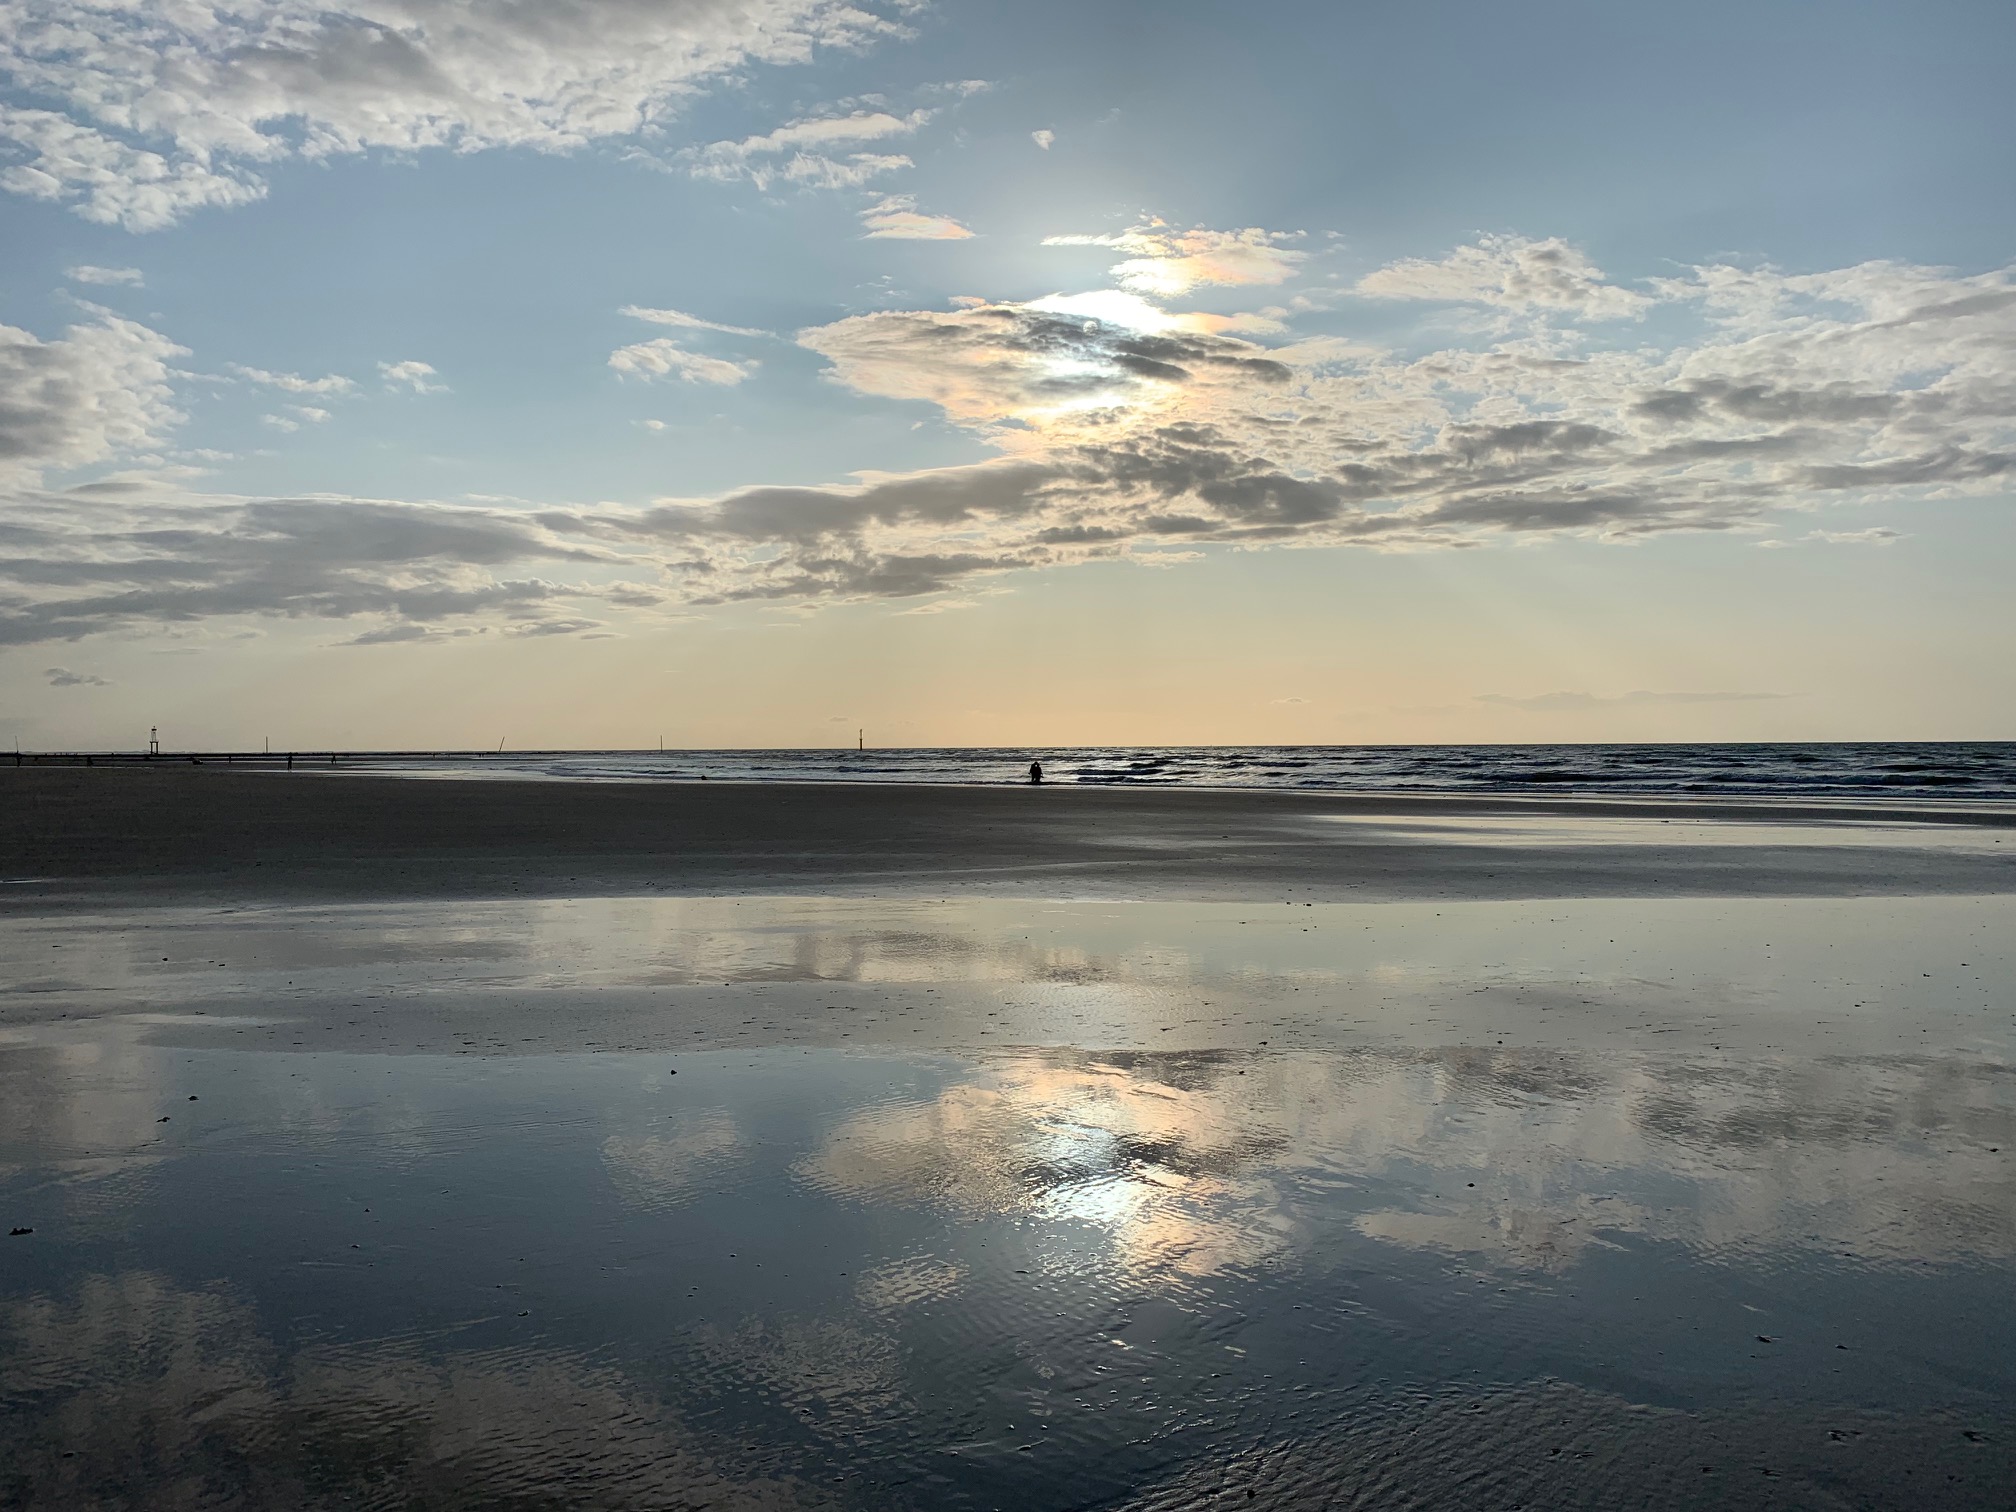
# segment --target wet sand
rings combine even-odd
[[[109,769],[0,769],[0,902],[119,897],[127,901],[454,898],[612,894],[842,891],[902,897],[960,891],[1073,897],[1263,899],[1294,889],[1310,900],[1588,896],[1809,896],[2001,892],[2016,888],[2016,810],[1937,805],[1493,798],[1071,788],[940,788],[826,784],[576,783],[233,771],[168,765]]]
[[[632,788],[259,776],[211,771],[0,774],[0,1227],[0,1326],[0,1505],[17,1506],[1109,1508],[2002,1507],[2016,1469],[2016,957],[2011,816],[1932,810],[1000,790]]]

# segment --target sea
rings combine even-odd
[[[835,782],[967,785],[1024,784],[1032,761],[1041,765],[1045,782],[1069,785],[1369,792],[1703,794],[1776,798],[1891,798],[2016,801],[2016,742],[1821,743],[1339,746],[1277,746],[704,750],[345,754],[342,768],[437,776],[480,776],[585,781]]]

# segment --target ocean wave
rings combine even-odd
[[[982,785],[1025,783],[1030,760],[1039,760],[1052,784],[1353,791],[1709,793],[1796,797],[1873,795],[1965,797],[1968,801],[2016,799],[2016,742],[1977,743],[1842,743],[1636,746],[1276,747],[804,750],[585,751],[345,757],[350,769],[595,781],[847,782]]]

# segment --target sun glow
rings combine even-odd
[[[1156,334],[1184,327],[1186,317],[1171,314],[1136,294],[1110,289],[1069,295],[1055,294],[1029,303],[1027,308],[1047,313],[1083,316],[1137,332]]]

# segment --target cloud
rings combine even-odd
[[[686,150],[680,157],[694,177],[724,181],[745,180],[764,190],[779,182],[819,188],[855,188],[882,174],[914,165],[906,155],[856,151],[835,156],[836,149],[911,135],[932,118],[934,111],[922,108],[901,117],[879,110],[796,121],[767,134],[731,141],[721,141]]]
[[[139,231],[161,229],[199,208],[232,207],[264,197],[265,184],[241,168],[212,169],[198,153],[171,149],[166,154],[129,145],[101,130],[56,112],[0,105],[0,139],[28,160],[0,167],[0,189],[37,199],[68,204],[87,219]],[[56,74],[84,74],[75,81],[83,115],[94,80],[87,71],[57,67]],[[17,59],[0,54],[0,66],[15,64]],[[17,79],[28,70],[7,68]]]
[[[1871,527],[1854,531],[1832,531],[1821,529],[1809,531],[1795,541],[1772,538],[1758,541],[1757,546],[1766,549],[1787,549],[1803,541],[1837,545],[1860,545],[1889,546],[1906,537],[1906,533],[1887,527]]]
[[[106,679],[90,674],[75,672],[62,667],[50,667],[44,670],[49,687],[74,687],[85,686],[102,687],[111,685]]]
[[[1584,253],[1558,238],[1535,240],[1514,236],[1485,236],[1475,245],[1459,248],[1441,261],[1404,258],[1363,277],[1356,286],[1358,292],[1376,298],[1476,303],[1507,309],[1564,313],[1583,321],[1624,319],[1641,315],[1654,303],[1650,297],[1610,284]]]
[[[144,285],[144,275],[141,269],[127,267],[113,268],[82,264],[66,268],[66,277],[73,281],[90,285],[139,287]]]
[[[505,633],[514,637],[523,638],[576,635],[601,629],[604,622],[590,618],[574,617],[573,618],[537,619],[508,626]]]
[[[338,375],[330,375],[313,379],[290,373],[282,373],[232,363],[231,371],[252,382],[293,393],[306,394],[340,394],[350,392],[355,386],[351,379]]]
[[[1781,700],[1792,695],[1768,692],[1659,692],[1638,690],[1615,696],[1601,696],[1582,691],[1561,691],[1530,697],[1517,697],[1494,694],[1476,695],[1476,701],[1514,707],[1535,712],[1572,712],[1627,705],[1686,705],[1716,703],[1732,703]]]
[[[685,381],[732,387],[742,382],[758,366],[754,361],[737,362],[690,351],[671,338],[657,338],[621,347],[610,354],[608,365],[623,376],[648,379],[675,376]]]
[[[182,418],[172,402],[170,359],[187,354],[183,348],[143,325],[100,311],[95,322],[71,326],[61,338],[44,342],[25,330],[0,325],[0,477],[91,464],[150,445]]]
[[[1306,255],[1282,246],[1297,234],[1271,232],[1255,228],[1225,232],[1196,227],[1187,231],[1172,231],[1159,221],[1150,221],[1119,233],[1092,235],[1055,235],[1043,239],[1044,246],[1090,246],[1110,248],[1130,255],[1110,270],[1123,289],[1154,297],[1174,297],[1202,285],[1274,285],[1292,278]]]
[[[737,386],[759,366],[754,360],[737,362],[692,351],[675,338],[666,337],[624,346],[611,353],[607,364],[623,376],[648,380],[673,375],[685,381],[723,386]],[[709,321],[677,310],[626,305],[620,313],[645,322],[678,329],[722,333],[744,337],[769,337],[771,333]],[[645,421],[646,428],[663,429],[663,421]]]
[[[1581,305],[1535,305],[1516,335],[1468,327],[1446,349],[1400,354],[1342,336],[1303,341],[1176,310],[1121,290],[854,315],[796,334],[836,383],[859,395],[921,406],[996,450],[986,461],[816,486],[750,486],[707,498],[665,497],[640,507],[438,503],[346,498],[247,499],[184,492],[171,478],[117,471],[59,490],[37,473],[138,456],[175,422],[166,338],[106,314],[50,343],[13,331],[0,344],[0,456],[13,470],[0,495],[0,643],[30,643],[243,617],[489,628],[676,614],[718,602],[969,599],[992,576],[1105,560],[1164,562],[1198,552],[1293,547],[1423,550],[1565,536],[1627,543],[1678,530],[1785,536],[1790,516],[1817,541],[1879,543],[1893,527],[1831,532],[1817,514],[1836,502],[1906,510],[1921,500],[2002,492],[2016,464],[2016,269],[1979,274],[1875,263],[1811,275],[1703,267],[1657,285],[1661,316],[1610,347],[1581,329]],[[632,375],[703,380],[709,362],[739,377],[747,366],[689,351],[670,336],[624,349]],[[1543,711],[1732,698],[1736,694],[1489,694],[1485,700]],[[707,337],[708,325],[674,313],[653,323]]]
[[[1030,132],[1031,139],[1041,150],[1048,151],[1056,140],[1055,132],[1046,128]]]
[[[136,482],[108,489],[14,494],[4,511],[6,554],[0,558],[0,645],[74,639],[118,629],[189,625],[237,617],[336,620],[370,617],[413,623],[556,618],[555,605],[593,600],[599,589],[589,580],[631,559],[596,542],[585,522],[504,510],[363,499],[236,499],[176,494],[161,485]],[[565,587],[529,571],[538,567],[567,569],[582,580]]]
[[[474,150],[515,147],[565,152],[598,141],[631,137],[668,119],[697,89],[754,65],[803,63],[824,48],[857,47],[902,29],[856,0],[558,0],[534,6],[511,0],[273,0],[252,7],[207,0],[172,6],[105,6],[93,0],[41,0],[13,6],[0,34],[0,77],[51,108],[0,107],[0,136],[16,158],[0,170],[0,188],[69,206],[88,219],[140,231],[163,227],[198,209],[243,204],[266,194],[263,169],[287,158],[322,159],[371,151]]]
[[[296,432],[305,424],[321,424],[332,418],[332,411],[312,406],[290,405],[286,415],[268,413],[260,417],[262,422],[272,428],[285,432]]]
[[[416,394],[447,392],[447,386],[430,381],[436,377],[436,369],[424,362],[409,359],[395,362],[380,362],[377,369],[388,388],[405,388]]]
[[[622,308],[619,313],[645,322],[676,328],[711,331],[749,337],[768,337],[771,333],[757,329],[714,322],[677,310],[630,305]]]
[[[1259,389],[1286,381],[1291,371],[1258,347],[1235,339],[1194,332],[1148,333],[1084,315],[1007,303],[965,307],[949,312],[896,311],[856,316],[799,334],[799,343],[830,359],[836,380],[862,393],[932,402],[957,421],[981,425],[1172,401],[1179,390],[1223,381]]]
[[[959,240],[972,238],[975,233],[953,218],[917,212],[915,198],[908,196],[888,196],[861,213],[868,239]]]
[[[464,638],[483,633],[480,627],[462,627],[445,629],[414,622],[395,622],[378,628],[360,633],[340,643],[347,646],[367,646],[389,644],[435,643]]]

